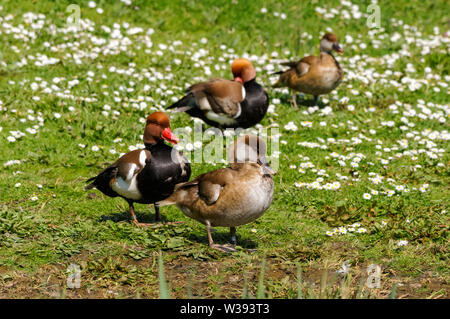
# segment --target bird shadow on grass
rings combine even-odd
[[[310,107],[314,106],[318,106],[319,108],[323,108],[327,106],[328,104],[323,103],[320,99],[318,100],[317,105],[315,100],[313,99],[307,99],[305,95],[300,94],[296,94],[296,102],[298,107],[303,106]],[[280,101],[284,104],[288,104],[293,108],[294,108],[292,100],[292,96],[287,94],[283,94],[280,98]]]
[[[100,219],[100,221],[111,221],[117,223],[117,222],[126,221],[132,223],[132,218],[130,212],[128,210],[121,212],[111,213],[107,215],[102,215]],[[135,211],[136,217],[139,222],[144,223],[155,223],[155,213],[141,213],[137,211]],[[163,222],[164,221],[164,217],[162,217]]]
[[[107,215],[102,215],[100,219],[101,222],[111,221],[115,223],[125,221],[132,224],[132,220],[130,212],[128,210],[115,213],[114,212]],[[231,243],[231,237],[228,228],[221,227],[219,228],[214,228],[212,234],[214,243],[222,245]],[[208,246],[210,246],[207,237],[206,229],[203,228],[204,232],[188,232],[190,233],[183,232],[179,235],[190,241]],[[257,249],[257,243],[247,237],[241,237],[238,232],[236,235],[237,239],[237,246],[239,246],[246,250],[252,251]],[[137,219],[140,223],[150,224],[154,224],[155,226],[162,225],[161,223],[155,221],[155,213],[140,213],[136,210],[135,212]],[[175,225],[172,227],[183,227],[183,223],[179,225]],[[163,223],[168,221],[162,215]]]
[[[215,244],[221,245],[230,244],[231,242],[231,237],[229,231],[226,230],[226,228],[221,229],[217,228],[213,228],[216,230],[212,232],[212,236]],[[190,241],[208,246],[209,246],[206,230],[202,234],[195,233],[183,234],[182,236]],[[258,247],[257,243],[247,237],[242,237],[238,234],[236,234],[237,239],[237,243],[236,245],[241,247],[246,250],[256,250]]]

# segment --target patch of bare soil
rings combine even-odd
[[[33,273],[22,271],[0,268],[0,298],[159,298],[157,254],[137,261],[130,258],[120,258],[100,260],[93,260],[93,256],[86,251],[72,258],[68,263],[43,266]],[[368,288],[366,284],[367,278],[367,265],[352,265],[349,272],[350,278],[335,272],[341,265],[328,263],[325,268],[322,263],[311,263],[310,267],[302,267],[302,278],[303,294],[305,298],[354,298],[358,296],[364,298],[387,298],[396,284],[396,298],[449,298],[450,287],[447,279],[435,276],[430,270],[418,277],[407,277],[382,266],[380,288]],[[245,286],[250,295],[256,295],[258,281],[261,271],[261,259],[256,257],[241,261],[231,258],[222,258],[218,260],[194,260],[176,253],[166,253],[165,274],[173,298],[241,298]],[[264,275],[265,287],[269,297],[278,298],[294,298],[297,294],[297,267],[295,263],[276,257],[268,257],[265,262]],[[68,289],[66,267],[71,263],[79,264],[82,268],[80,288]]]

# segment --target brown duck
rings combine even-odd
[[[338,42],[337,36],[331,33],[327,33],[322,38],[320,42],[320,56],[307,56],[296,62],[287,62],[281,64],[289,67],[289,70],[273,73],[276,74],[281,74],[278,80],[272,87],[288,87],[292,89],[292,99],[294,107],[297,108],[296,97],[296,92],[301,92],[313,95],[315,105],[317,105],[319,95],[327,94],[336,88],[341,83],[343,72],[341,66],[332,54],[333,50],[341,54],[343,51]]]
[[[266,146],[263,140],[255,136],[246,135],[236,140],[229,153],[229,159],[233,159],[230,167],[219,169],[200,175],[192,181],[177,185],[173,194],[158,204],[163,205],[175,204],[184,214],[200,222],[205,225],[210,247],[228,252],[235,250],[232,246],[214,244],[211,234],[211,228],[217,226],[230,227],[231,240],[232,244],[236,244],[236,227],[252,222],[261,216],[269,207],[272,201],[274,192],[273,171],[265,160]]]

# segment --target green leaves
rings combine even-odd
[[[14,234],[18,237],[27,237],[32,235],[32,231],[34,224],[31,215],[27,215],[25,211],[20,211],[5,207],[0,209],[0,235],[5,236],[5,240],[9,237]],[[0,241],[0,245],[3,243]]]
[[[178,249],[186,245],[186,242],[184,238],[182,237],[172,237],[168,239],[165,245],[168,249]]]
[[[324,206],[324,209],[320,213],[321,219],[325,221],[329,225],[334,227],[339,226],[343,224],[348,224],[348,223],[361,220],[362,216],[361,214],[365,211],[362,209],[359,210],[354,207],[347,207],[347,201],[343,200],[336,201],[334,206]]]

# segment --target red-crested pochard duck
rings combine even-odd
[[[281,74],[278,80],[272,87],[288,87],[292,89],[292,100],[295,108],[297,108],[296,97],[296,91],[313,95],[315,104],[317,105],[319,95],[326,94],[330,92],[336,88],[342,80],[343,72],[341,67],[337,60],[333,57],[332,50],[336,51],[341,54],[343,51],[338,42],[337,36],[331,33],[327,33],[322,38],[320,42],[320,56],[307,56],[296,62],[287,62],[281,64],[289,67],[289,70],[273,73],[276,74]]]
[[[215,170],[201,175],[190,182],[177,185],[173,194],[159,204],[163,205],[176,204],[179,209],[186,215],[204,224],[206,228],[209,244],[213,248],[227,252],[235,250],[232,246],[214,244],[211,234],[211,227],[219,226],[230,227],[232,245],[236,244],[236,226],[247,224],[259,218],[269,207],[272,201],[274,192],[274,182],[272,176],[274,172],[270,167],[265,159],[266,145],[262,139],[251,135],[246,135],[236,140],[229,153],[230,167]]]
[[[221,129],[230,128],[248,128],[260,122],[264,117],[267,111],[269,103],[269,98],[264,88],[255,81],[256,71],[252,63],[247,59],[243,58],[239,58],[232,63],[231,70],[234,77],[234,81],[222,79],[213,79],[207,82],[198,83],[191,86],[186,90],[186,95],[180,100],[168,107],[168,109],[175,109],[175,111],[183,111],[190,115],[201,119],[208,124]]]
[[[155,208],[155,221],[162,221],[157,202],[166,198],[171,195],[176,184],[188,181],[191,173],[191,166],[181,154],[170,146],[166,145],[164,141],[175,144],[179,141],[170,128],[170,121],[168,115],[162,112],[154,112],[147,117],[146,125],[143,138],[146,149],[134,150],[125,154],[95,177],[90,178],[87,182],[91,182],[85,190],[96,188],[106,195],[112,197],[120,196],[128,202],[133,222],[138,226],[146,226],[147,224],[139,223],[136,218],[133,203],[154,204]]]

